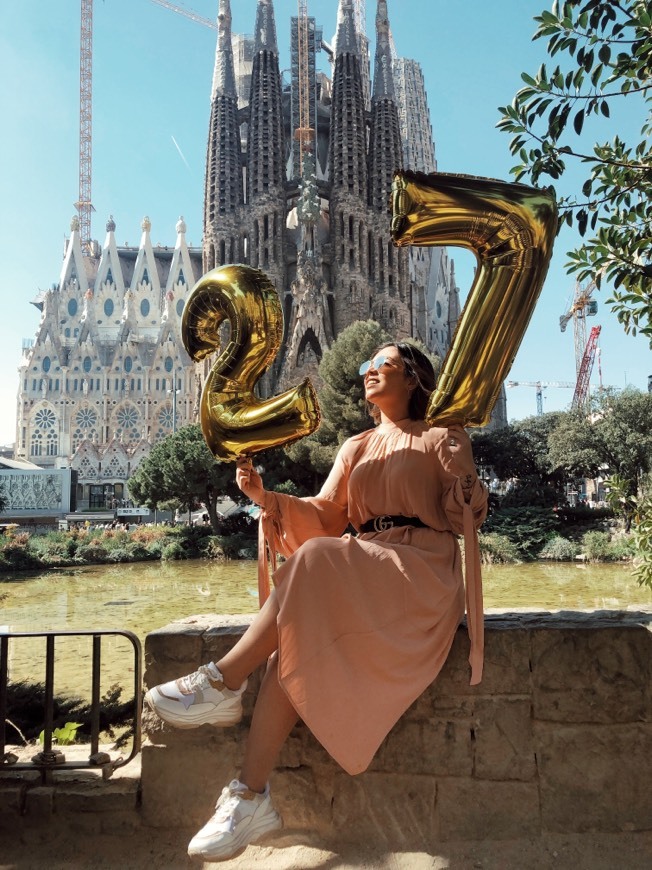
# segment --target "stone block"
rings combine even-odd
[[[176,678],[194,670],[201,662],[203,627],[195,626],[184,623],[174,623],[165,627],[149,633],[145,642],[145,660],[144,683],[149,688],[160,683]]]
[[[437,786],[434,778],[395,774],[368,772],[352,778],[342,774],[335,778],[332,815],[333,833],[337,834],[338,841],[368,845],[372,842],[377,848],[385,847],[389,850],[402,851],[406,849],[417,851],[427,851],[438,839],[435,807],[437,796]]]
[[[127,780],[106,782],[100,779],[56,788],[54,801],[56,814],[65,813],[72,816],[91,813],[108,814],[122,811],[126,809],[136,809],[139,801],[138,783]]]
[[[371,765],[371,770],[394,773],[398,771],[409,774],[433,776],[439,775],[460,776],[470,776],[473,771],[473,745],[471,735],[471,723],[469,719],[452,717],[444,719],[434,717],[420,722],[412,722],[401,719],[385,739]]]
[[[240,758],[228,752],[235,746],[225,742],[222,752],[216,752],[214,746],[193,746],[191,751],[183,752],[172,751],[167,747],[147,745],[142,748],[142,807],[141,812],[144,824],[154,827],[193,827],[199,829],[211,815],[217,799],[222,790],[236,775],[239,768]]]
[[[540,835],[540,817],[538,783],[510,782],[491,782],[467,778],[453,779],[438,779],[437,809],[439,836],[442,841],[461,840],[495,840],[534,837]]]
[[[324,835],[332,832],[331,819],[332,787],[328,786],[333,777],[323,777],[313,768],[303,767],[299,769],[278,768],[271,776],[271,785],[274,806],[281,814],[286,831],[293,830],[308,831]]]
[[[545,831],[582,833],[590,831],[652,831],[652,725],[638,724],[608,726],[588,725],[561,726],[546,723],[534,726],[540,780],[543,826]]]
[[[31,820],[39,822],[50,822],[54,811],[54,786],[38,786],[27,790],[25,797],[24,810],[24,815]]]
[[[125,810],[118,812],[114,812],[110,814],[105,814],[101,816],[101,833],[121,838],[130,836],[139,830],[141,826],[141,820],[140,813],[136,810]]]
[[[9,784],[0,784],[0,830],[5,829],[9,829],[15,825],[18,817],[22,814],[24,805],[26,789],[24,784],[17,782]]]
[[[652,664],[652,635],[644,626],[589,628],[584,619],[575,627],[532,631],[533,706],[535,719],[571,723],[597,723],[634,722],[644,720],[647,713],[647,695]]]
[[[475,767],[474,771],[476,778],[491,780],[515,780],[530,781],[536,776],[535,750],[532,731],[531,704],[529,700],[514,698],[498,697],[494,698],[478,698],[475,703],[474,744]]]

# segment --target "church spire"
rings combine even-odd
[[[386,0],[378,0],[376,20],[376,45],[374,75],[373,100],[386,98],[394,99],[395,95],[392,71],[392,58],[387,4]]]
[[[278,55],[277,39],[273,6],[272,0],[258,0],[255,31],[255,53],[265,50]]]
[[[285,166],[286,152],[283,122],[282,87],[279,67],[273,6],[271,0],[258,0],[256,22],[255,45],[251,77],[251,86],[248,111],[248,129],[246,162],[247,201],[252,204],[254,220],[250,230],[248,259],[251,265],[265,270],[279,287],[284,286],[285,277],[283,263],[286,216]]]
[[[345,53],[358,54],[359,52],[354,15],[353,0],[339,0],[337,37],[335,49],[335,53],[336,57]]]
[[[239,212],[244,200],[241,167],[241,151],[237,93],[235,78],[231,37],[231,13],[229,0],[219,0],[218,34],[213,81],[205,179],[204,214],[204,271],[229,262],[238,262],[241,257],[240,227],[241,219]]]
[[[215,61],[212,90],[212,100],[220,96],[237,98],[231,37],[231,12],[229,0],[220,0],[217,22],[218,26],[218,40]]]
[[[329,160],[333,193],[340,191],[366,200],[366,122],[359,53],[352,0],[340,0],[338,15],[339,20],[336,47],[336,56],[333,80],[330,149]]]
[[[378,0],[376,23],[376,42],[375,69],[372,106],[369,157],[369,204],[378,212],[386,215],[394,170],[402,168],[402,147],[400,135],[400,128],[393,81],[389,23],[386,0]]]

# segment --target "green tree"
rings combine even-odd
[[[575,223],[582,238],[589,231],[597,233],[568,254],[567,270],[581,281],[605,279],[613,284],[612,296],[607,300],[627,333],[640,331],[652,340],[652,151],[650,145],[652,86],[652,3],[646,0],[555,0],[551,11],[544,11],[534,19],[538,25],[533,39],[548,38],[547,54],[558,61],[552,70],[542,64],[536,74],[522,73],[525,86],[516,94],[511,106],[501,107],[498,127],[512,136],[510,149],[521,161],[512,171],[518,180],[526,178],[536,185],[544,175],[559,180],[570,162],[585,164],[586,172],[576,193],[560,198],[560,225]],[[640,141],[627,143],[619,136],[586,149],[576,143],[588,118],[614,128],[611,118],[614,103],[624,103],[640,113]]]
[[[524,504],[545,506],[557,504],[563,499],[564,473],[552,465],[549,458],[549,435],[556,427],[561,416],[557,411],[540,416],[533,416],[493,431],[474,430],[471,434],[477,464],[492,469],[500,480],[518,479],[518,485],[504,500],[506,504]]]
[[[610,389],[604,391],[596,397],[590,418],[578,412],[571,412],[561,415],[559,423],[550,434],[550,460],[554,468],[578,475],[593,477],[599,475],[603,477],[617,474],[628,482],[628,492],[622,494],[635,496],[642,490],[645,477],[652,471],[652,395],[629,388],[620,392]]]
[[[318,431],[286,449],[290,457],[305,468],[312,468],[315,473],[315,482],[319,484],[324,480],[329,471],[339,447],[348,437],[371,427],[373,422],[366,409],[363,381],[358,372],[361,362],[369,357],[377,346],[392,339],[375,321],[355,321],[342,331],[329,350],[325,352],[319,367],[319,377],[323,384],[318,394],[322,415],[321,423]]]
[[[3,484],[0,484],[0,513],[5,512],[9,504],[5,489]]]
[[[130,495],[137,502],[154,509],[167,502],[176,502],[184,509],[190,511],[201,502],[205,505],[210,518],[211,526],[216,534],[220,534],[221,526],[215,503],[225,496],[235,501],[243,501],[242,494],[235,484],[235,466],[231,463],[223,463],[216,461],[209,449],[198,424],[191,424],[183,427],[154,446],[147,458],[143,460],[128,484]]]

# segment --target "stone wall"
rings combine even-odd
[[[481,686],[469,687],[467,630],[459,629],[449,660],[437,681],[409,708],[385,740],[368,771],[354,778],[345,774],[301,724],[294,728],[271,780],[275,802],[284,817],[286,828],[315,832],[328,841],[384,844],[390,849],[429,850],[437,841],[536,838],[551,833],[647,831],[652,829],[652,633],[652,613],[606,612],[588,613],[513,613],[487,616],[485,674]],[[144,728],[149,739],[142,754],[142,811],[144,824],[161,827],[201,826],[211,813],[216,795],[237,772],[259,677],[253,677],[246,693],[244,721],[236,728],[180,731],[167,727],[153,713],[145,714]],[[249,622],[249,617],[199,616],[151,632],[146,641],[146,684],[151,685],[186,673],[230,648]]]

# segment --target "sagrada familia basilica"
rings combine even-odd
[[[139,247],[119,247],[112,218],[107,222],[105,240],[84,249],[77,218],[73,218],[58,283],[34,301],[42,313],[35,339],[24,347],[21,367],[15,456],[47,468],[71,467],[77,471],[77,508],[105,508],[128,497],[126,482],[153,444],[180,426],[196,420],[203,370],[190,360],[181,342],[181,319],[187,296],[204,273],[223,263],[247,263],[264,271],[274,281],[285,311],[285,337],[271,386],[275,392],[315,372],[320,359],[343,328],[357,320],[374,319],[399,338],[414,336],[443,356],[460,312],[453,264],[444,248],[395,249],[390,242],[388,204],[393,171],[404,166],[429,173],[437,168],[422,73],[417,62],[395,56],[385,0],[377,0],[375,69],[371,78],[367,41],[353,0],[339,1],[336,36],[329,45],[314,19],[291,19],[291,82],[283,84],[272,0],[258,0],[254,38],[231,34],[230,0],[220,0],[206,163],[202,249],[187,246],[184,219],[177,221],[175,242],[165,247],[152,245],[149,219],[144,217]],[[316,54],[326,50],[331,62],[331,77],[317,70]]]

